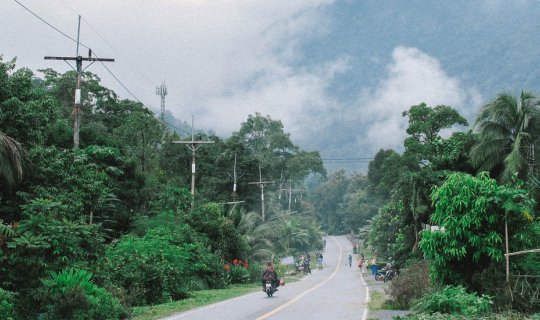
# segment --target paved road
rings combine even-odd
[[[167,320],[202,319],[233,319],[238,320],[247,319],[251,320],[276,319],[306,319],[315,320],[338,319],[342,320],[353,319],[365,320],[367,316],[367,291],[366,284],[355,266],[355,261],[350,269],[346,260],[352,249],[350,242],[344,237],[328,237],[326,249],[324,253],[325,268],[317,271],[314,265],[313,273],[305,277],[301,281],[284,285],[272,298],[268,298],[262,291],[250,294],[165,318]]]

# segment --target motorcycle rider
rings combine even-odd
[[[268,262],[267,265],[266,269],[263,271],[262,276],[262,282],[263,292],[266,291],[265,285],[267,281],[271,281],[272,286],[276,292],[277,291],[278,291],[277,287],[279,286],[278,277],[277,273],[274,268],[271,262]]]

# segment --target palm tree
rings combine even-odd
[[[244,238],[249,246],[248,253],[250,259],[254,259],[258,261],[268,260],[274,253],[274,246],[270,240],[269,240],[275,231],[274,225],[268,222],[262,222],[260,214],[255,212],[250,212],[246,213],[243,209],[235,207],[228,211],[228,217],[234,224],[237,230]]]
[[[516,172],[520,178],[526,178],[527,172],[527,161],[534,158],[532,153],[534,144],[538,141],[538,133],[540,117],[539,102],[532,93],[523,91],[519,98],[507,93],[502,93],[482,108],[481,112],[476,121],[475,126],[478,130],[479,136],[479,142],[471,149],[471,159],[478,171],[490,171],[503,182],[509,181]]]
[[[0,133],[0,180],[4,180],[9,186],[13,186],[16,182],[22,178],[22,149],[21,144],[10,137],[1,132]]]

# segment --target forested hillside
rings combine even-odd
[[[194,199],[190,194],[192,152],[185,146],[173,142],[192,138],[172,131],[141,103],[119,98],[113,91],[102,86],[98,75],[83,72],[80,138],[80,149],[73,149],[72,111],[76,72],[62,74],[50,69],[37,72],[17,67],[14,59],[0,62],[0,254],[0,319],[34,319],[39,316],[49,319],[115,319],[128,317],[132,306],[140,306],[185,298],[194,290],[224,287],[232,283],[259,280],[262,261],[322,247],[322,235],[307,195],[301,195],[302,182],[307,175],[326,175],[319,153],[302,150],[292,142],[280,121],[260,114],[253,114],[227,139],[197,133],[195,140],[214,141],[197,150],[196,192]],[[261,180],[276,181],[265,189],[266,220],[261,217],[261,190],[252,183]],[[235,162],[238,180],[238,191],[233,195],[233,174]]]

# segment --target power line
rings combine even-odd
[[[112,49],[126,61],[127,61],[130,68],[135,71],[141,76],[143,80],[150,84],[150,78],[146,75],[144,74],[137,68],[135,66],[123,53],[114,46],[99,32],[97,30],[90,22],[89,20],[84,17],[82,17],[82,19],[89,28],[108,46]],[[81,14],[79,13],[65,2],[64,0],[57,0],[59,1],[64,5],[71,11],[77,15],[81,16]]]
[[[129,66],[131,70],[133,70],[138,73],[147,84],[151,84],[150,78],[139,69],[132,62],[107,40],[104,36],[100,34],[86,18],[82,17],[82,19],[99,38],[119,55],[126,61],[127,61]],[[80,14],[63,0],[58,0],[66,6],[70,10],[75,14],[80,16]],[[173,99],[169,97],[173,105],[177,105],[185,109],[185,106],[184,106]],[[181,130],[181,131],[189,135],[189,132]],[[181,129],[175,128],[179,130]]]
[[[25,6],[20,2],[17,0],[13,0],[18,4],[37,18],[62,35],[76,43],[78,42],[78,41],[65,33],[56,27],[51,24],[34,12]],[[79,45],[80,45],[88,49],[90,49],[91,48],[79,42]]]
[[[332,159],[327,158],[323,158],[322,161],[329,163],[337,163],[356,162],[370,162],[374,159],[372,158],[330,158]]]
[[[90,47],[79,42],[56,27],[34,12],[17,0],[13,0],[18,4],[34,16],[47,25],[65,37],[81,46],[91,50]],[[146,107],[146,104],[141,101],[118,77],[101,61],[100,62],[108,73],[117,81],[119,85],[127,91],[131,96],[133,98],[144,106]],[[83,18],[83,19],[98,36],[106,43],[112,48],[117,51],[110,43],[93,28],[87,20]],[[167,125],[177,130],[186,134],[190,134],[190,133],[177,127],[166,121],[164,121]],[[78,14],[73,8],[66,4],[63,0],[59,0],[69,9],[74,13],[78,15]],[[147,79],[149,78],[145,76],[135,68],[132,68],[139,72],[143,77],[143,78]],[[95,51],[92,51],[92,54],[97,58],[99,58]]]
[[[373,160],[373,158],[371,157],[367,158],[367,157],[363,158],[324,158],[321,160],[326,161],[333,161],[350,160]]]

